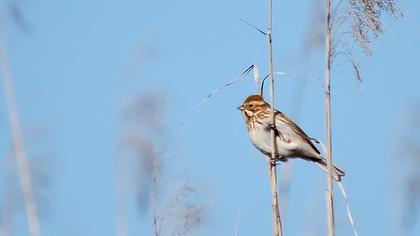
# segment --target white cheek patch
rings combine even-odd
[[[248,117],[252,117],[253,116],[253,112],[248,110],[245,110],[245,112]]]

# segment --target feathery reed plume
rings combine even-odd
[[[14,0],[10,1],[7,1],[6,4],[7,8],[7,12],[14,25],[21,31],[24,33],[28,33],[30,29],[29,25],[26,18],[21,5],[18,0]]]
[[[174,156],[168,154],[166,147],[167,146],[164,129],[164,113],[166,100],[159,93],[147,92],[137,95],[125,108],[123,112],[124,118],[124,124],[121,136],[121,153],[118,162],[123,162],[118,169],[125,172],[130,171],[135,175],[134,186],[138,195],[140,210],[143,211],[150,208],[151,225],[152,231],[154,236],[170,235],[186,235],[192,232],[201,225],[204,211],[206,207],[199,200],[199,195],[190,182],[184,175],[171,172],[169,165]],[[123,224],[120,233],[127,232],[127,226]],[[124,211],[120,210],[119,217],[123,217]],[[125,175],[124,179],[123,183],[129,180]],[[118,191],[125,190],[120,188]],[[137,180],[141,180],[140,184]]]
[[[352,28],[351,33],[352,37],[359,43],[359,45],[367,55],[372,55],[370,44],[374,39],[378,38],[381,33],[383,33],[383,24],[381,20],[382,13],[384,12],[394,17],[402,17],[403,15],[400,9],[399,2],[398,0],[349,0],[349,9],[348,11],[351,27]]]
[[[385,13],[394,18],[404,17],[400,5],[399,0],[350,0],[343,4],[343,1],[330,1],[334,6],[331,5],[331,36],[333,39],[331,43],[331,63],[333,63],[337,56],[340,55],[351,64],[354,71],[354,78],[358,81],[362,81],[363,77],[362,76],[360,62],[354,55],[358,48],[363,53],[370,58],[373,54],[372,43],[379,38],[384,31],[382,20],[384,13]],[[357,42],[359,47],[353,47],[353,41]]]
[[[160,120],[160,118],[157,111],[148,109],[137,111],[137,106],[135,106],[135,101],[131,106],[122,111],[122,117],[128,121],[124,120],[123,124],[119,128],[119,136],[120,142],[118,146],[118,149],[115,172],[116,170],[116,197],[117,201],[116,214],[116,236],[124,236],[128,235],[128,211],[127,206],[132,188],[129,184],[129,179],[127,175],[127,169],[132,166],[130,162],[130,155],[127,149],[135,149],[135,144],[126,144],[124,139],[129,138],[126,136],[135,135],[128,132],[132,128],[136,131],[139,125],[135,122],[142,118],[145,119],[147,117]],[[119,77],[121,78],[121,82],[124,86],[124,91],[129,90],[131,79],[133,79],[136,72],[147,64],[154,61],[159,55],[159,49],[147,40],[146,41],[142,41],[137,45],[136,49],[131,52]],[[148,198],[147,193],[138,195],[140,208],[144,207],[145,208],[147,204],[141,205],[142,202],[148,203],[150,201],[144,199]],[[138,107],[148,107],[152,108],[156,106],[143,104]],[[138,112],[144,112],[140,118]],[[149,119],[147,122],[151,122]],[[143,133],[146,131],[140,131]],[[134,128],[130,126],[135,126]]]

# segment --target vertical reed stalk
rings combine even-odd
[[[271,130],[272,147],[271,158],[267,158],[268,166],[268,173],[270,178],[272,194],[273,221],[273,231],[275,236],[282,236],[282,227],[279,208],[277,188],[277,182],[276,163],[275,163],[277,151],[275,136],[274,130]],[[275,107],[274,98],[274,68],[273,63],[272,40],[272,0],[269,0],[269,11],[268,22],[269,20],[268,29],[268,45],[269,65],[271,85],[270,94],[271,98],[272,124],[276,125],[275,124],[274,107]]]
[[[152,161],[152,173],[151,192],[151,202],[152,220],[153,232],[153,236],[158,236],[160,235],[158,223],[158,210],[157,203],[158,199],[157,187],[158,177],[157,160],[154,158]]]
[[[11,126],[11,134],[13,142],[14,151],[14,155],[16,159],[20,181],[22,189],[22,193],[26,209],[26,215],[31,236],[40,236],[40,232],[39,219],[37,214],[36,205],[33,194],[32,183],[27,155],[25,148],[24,141],[15,99],[10,65],[7,56],[5,49],[5,45],[0,37],[0,63],[4,93],[6,98],[7,107]]]
[[[127,188],[126,184],[127,180],[125,175],[126,167],[125,156],[118,154],[116,162],[116,197],[117,201],[116,212],[116,236],[128,236],[127,213],[126,207],[127,205]]]
[[[331,22],[331,15],[330,10],[331,0],[326,0],[326,35],[325,39],[326,57],[326,87],[325,94],[326,98],[325,102],[326,110],[326,132],[327,154],[326,152],[328,174],[327,177],[327,182],[326,201],[327,205],[328,227],[328,236],[334,236],[335,234],[334,216],[333,197],[333,180],[332,173],[333,175],[332,152],[332,148],[331,125],[331,108],[330,85],[330,80],[331,58],[332,54],[331,49],[332,49]]]

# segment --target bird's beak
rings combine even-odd
[[[243,111],[244,109],[243,105],[240,106],[236,108],[239,109],[237,110]]]

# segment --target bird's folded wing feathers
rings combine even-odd
[[[279,120],[287,125],[297,134],[306,142],[319,154],[320,154],[319,150],[315,147],[313,143],[306,133],[295,123],[283,113],[279,111],[276,111],[275,114],[275,118]],[[281,133],[281,131],[277,129],[278,132]]]

